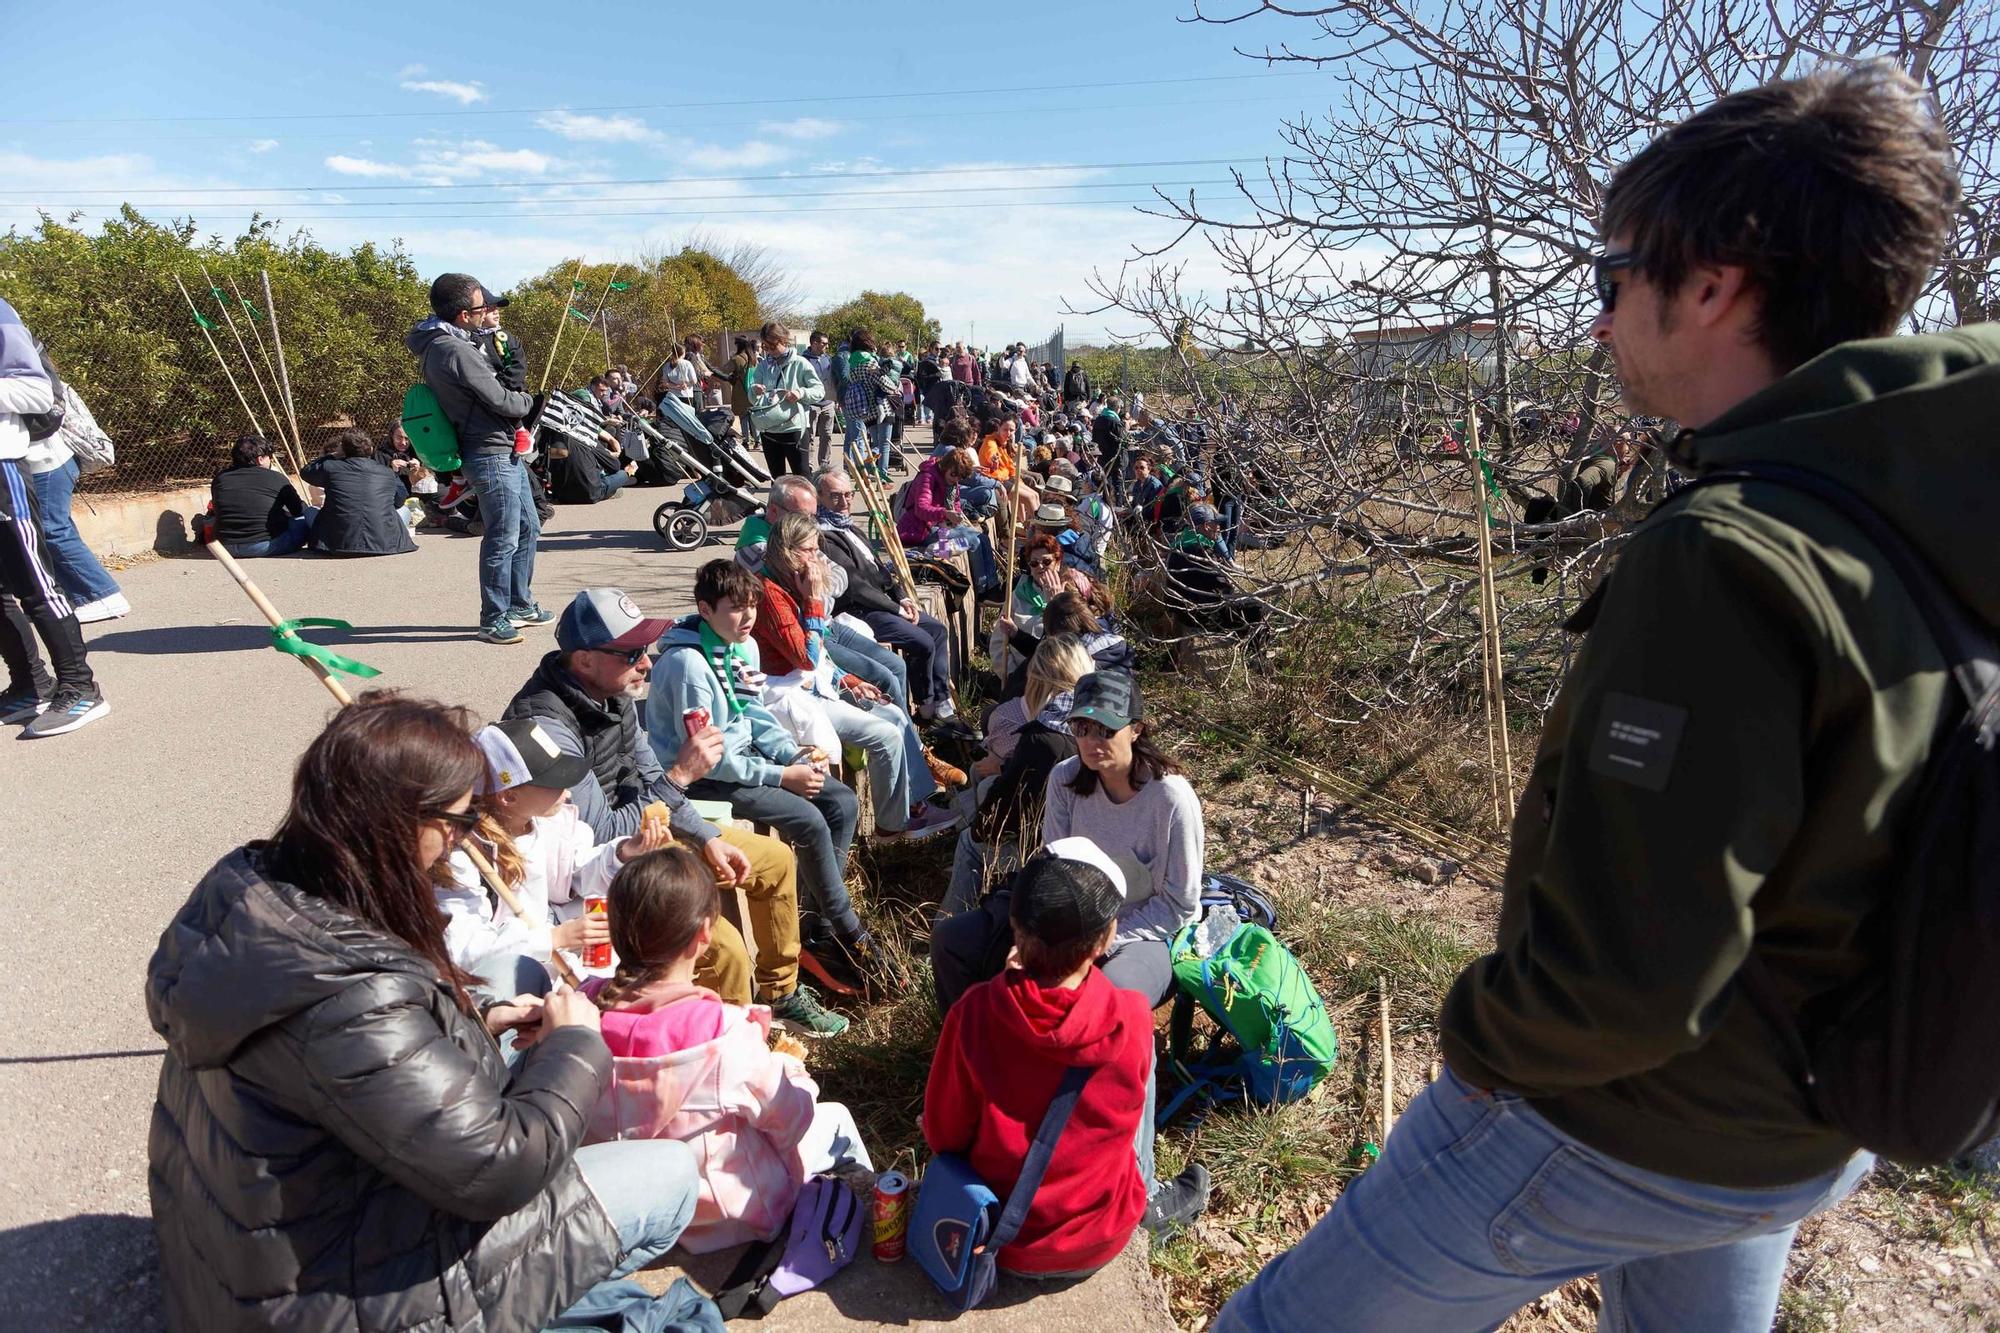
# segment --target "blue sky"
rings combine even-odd
[[[1281,149],[1280,118],[1325,107],[1328,76],[1266,69],[1230,50],[1302,35],[1298,25],[1266,20],[1225,28],[1179,23],[1188,7],[1173,1],[982,6],[386,4],[363,0],[335,5],[114,5],[77,15],[48,5],[14,15],[1,67],[9,94],[0,127],[0,225],[32,225],[37,205],[59,216],[87,205],[86,224],[126,198],[160,217],[193,215],[205,231],[235,235],[254,209],[304,227],[329,246],[401,237],[424,273],[461,268],[500,288],[576,253],[608,261],[679,244],[692,233],[764,245],[797,274],[810,310],[870,287],[913,291],[956,337],[1036,340],[1062,321],[1073,342],[1103,337],[1106,319],[1062,315],[1063,301],[1087,307],[1092,268],[1114,272],[1136,245],[1159,245],[1174,229],[1130,210],[1154,181],[1216,195],[1232,160],[1251,167]],[[1196,286],[1213,280],[1213,265],[1200,246],[1183,252]]]

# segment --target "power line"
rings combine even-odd
[[[373,185],[348,183],[285,186],[104,188],[84,187],[70,192],[81,194],[192,194],[209,195],[220,194],[490,189],[556,189],[583,186],[608,186],[741,183],[846,179],[881,179],[905,177],[1133,169],[1163,167],[1230,166],[1263,159],[1230,158],[1222,159],[1188,159],[1076,164],[1014,164],[936,168],[778,173],[740,176],[677,176],[654,178],[603,178],[535,181],[416,183]],[[0,194],[33,194],[46,187],[0,187]]]
[[[1294,100],[1285,94],[1255,97],[1207,99],[1195,104],[1183,99],[1116,104],[1038,105],[983,110],[907,111],[878,115],[842,115],[842,123],[906,122],[915,117],[924,122],[978,118],[1070,115],[1101,112],[1179,108],[1198,113],[1217,106],[1251,105]],[[244,142],[272,137],[259,131],[210,135],[136,135],[122,132],[114,136],[15,137],[12,142],[34,145],[71,144],[116,146],[137,143]],[[772,116],[757,119],[678,123],[661,134],[698,130],[742,129],[772,124]],[[339,141],[354,139],[353,131],[284,134],[284,142]],[[571,142],[600,143],[617,141],[571,140]],[[538,126],[545,134],[559,132]]]
[[[965,203],[940,203],[818,208],[662,210],[569,212],[536,214],[497,214],[486,212],[417,215],[395,213],[322,215],[290,219],[294,221],[397,221],[422,222],[476,218],[491,223],[606,218],[723,217],[733,219],[767,216],[794,217],[831,213],[908,212],[990,209],[1000,205],[992,201]],[[1136,204],[1153,201],[1152,195],[1125,199],[1044,200],[1024,201],[1012,206],[1042,208]],[[276,224],[288,221],[284,214],[189,214],[193,222],[268,220]],[[106,207],[76,210],[109,214],[118,210]]]
[[[157,123],[221,123],[243,121],[430,119],[542,114],[676,110],[742,106],[748,104],[748,98],[715,101],[561,107],[505,108],[377,112],[275,113],[192,116],[142,116],[28,119],[0,118],[0,124],[31,125],[68,125]],[[863,94],[805,96],[775,105],[815,105],[941,97],[959,98],[971,96],[1019,94],[1076,90],[1075,83],[965,89],[946,89]],[[1302,72],[1180,77],[1091,83],[1092,88],[1117,88],[1309,77]]]
[[[1153,188],[1233,184],[1227,177],[1168,181],[1130,181],[935,187],[881,190],[819,190],[738,194],[610,195],[527,198],[509,196],[487,199],[411,200],[299,200],[297,207],[324,208],[357,208],[390,205],[403,208],[435,208],[469,206],[562,207],[579,203],[677,203],[731,201],[749,203],[781,199],[869,198],[969,194],[998,194],[1033,191]],[[118,209],[105,202],[76,202],[24,201],[18,206],[114,213]],[[152,209],[203,207],[196,201],[145,201],[144,207]],[[244,201],[224,201],[228,205],[239,205]]]

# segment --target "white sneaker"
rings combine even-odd
[[[131,605],[123,593],[114,593],[107,597],[76,606],[73,611],[80,623],[93,623],[122,617],[130,613]]]

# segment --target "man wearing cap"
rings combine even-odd
[[[456,433],[464,480],[478,498],[481,524],[479,638],[500,645],[522,642],[517,627],[549,625],[555,617],[534,603],[531,588],[540,524],[530,471],[515,449],[515,433],[534,408],[530,394],[503,386],[479,338],[491,313],[507,304],[506,298],[491,296],[470,274],[446,273],[434,280],[429,295],[433,314],[410,330],[405,346],[419,358],[421,374]]]
[[[782,842],[736,827],[720,830],[701,817],[687,797],[686,788],[706,776],[722,754],[723,734],[713,721],[691,732],[668,767],[663,768],[650,741],[639,696],[651,674],[648,650],[673,622],[643,615],[631,598],[615,587],[581,590],[556,625],[557,651],[548,654],[504,711],[504,718],[535,717],[563,751],[587,759],[591,774],[569,789],[572,802],[601,843],[636,832],[645,806],[656,801],[666,804],[676,838],[696,846],[721,883],[744,889],[756,943],[755,994],[786,1025],[814,1036],[844,1030],[845,1021],[820,1009],[811,993],[797,987],[799,930],[795,856]],[[740,993],[749,993],[749,977],[739,977]]]
[[[1259,601],[1241,600],[1231,572],[1236,566],[1223,539],[1220,512],[1204,500],[1191,505],[1186,512],[1187,526],[1171,538],[1165,564],[1168,583],[1179,596],[1180,607],[1197,627],[1212,633],[1249,633],[1254,647],[1262,640],[1268,609]]]

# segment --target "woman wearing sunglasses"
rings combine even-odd
[[[486,765],[462,710],[374,691],[336,714],[299,762],[289,809],[275,836],[231,851],[203,879],[165,931],[147,972],[148,1015],[167,1043],[149,1141],[151,1195],[170,1325],[217,1330],[313,1325],[352,1327],[540,1328],[599,1283],[631,1271],[668,1250],[694,1213],[697,1181],[689,1151],[676,1141],[643,1140],[577,1147],[611,1067],[593,1003],[570,991],[481,1005],[450,958],[431,882],[437,867],[477,821],[471,802]],[[525,1050],[510,1074],[495,1039],[510,1029]]]

